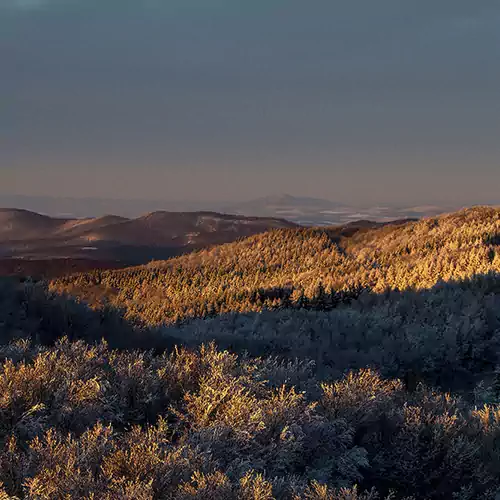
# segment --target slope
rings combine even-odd
[[[333,305],[339,300],[338,292],[343,291],[349,296],[365,288],[377,293],[387,289],[430,288],[440,281],[456,280],[500,270],[500,256],[497,251],[500,231],[500,210],[478,207],[453,214],[404,224],[345,232],[338,229],[300,229],[278,230],[163,262],[156,262],[146,266],[117,271],[89,273],[56,280],[51,285],[54,290],[72,293],[91,302],[97,295],[126,310],[128,315],[151,325],[165,324],[188,318],[238,311],[259,311],[265,308],[303,306],[310,302],[320,306],[326,301]]]
[[[296,225],[280,219],[247,217],[204,212],[183,213],[165,212],[156,212],[134,219],[128,219],[111,215],[97,218],[79,219],[56,219],[23,210],[5,209],[0,211],[0,253],[4,258],[43,259],[53,259],[57,258],[74,259],[88,258],[94,260],[127,262],[129,265],[148,262],[154,258],[168,258],[196,248],[200,248],[219,243],[229,242],[274,228],[289,227],[296,227]]]
[[[66,221],[63,219],[57,219],[25,210],[18,209],[2,208],[0,211],[0,242],[13,241],[23,239],[40,238],[44,238],[47,233],[51,233],[59,228]]]

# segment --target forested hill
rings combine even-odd
[[[138,500],[497,500],[500,489],[500,225],[500,210],[476,208],[439,218],[379,228],[333,228],[329,230],[279,230],[167,261],[125,270],[79,274],[49,283],[53,291],[67,291],[96,303],[93,309],[65,295],[50,293],[45,282],[0,280],[0,498]]]
[[[233,312],[244,312],[287,307],[326,309],[358,295],[361,290],[379,293],[388,290],[427,289],[442,281],[459,280],[500,270],[500,209],[478,207],[435,218],[377,228],[345,231],[338,228],[277,230],[163,262],[117,271],[98,271],[55,280],[51,284],[52,290],[76,295],[94,304],[108,303],[125,309],[127,319],[135,318],[148,325],[168,324],[193,317],[202,317]]]

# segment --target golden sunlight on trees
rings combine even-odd
[[[45,283],[0,280],[0,498],[55,499],[289,499],[330,500],[421,499],[494,500],[500,492],[500,264],[497,247],[500,230],[500,210],[477,208],[446,216],[339,237],[334,230],[280,230],[167,261],[119,271],[85,273]]]

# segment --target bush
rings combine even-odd
[[[8,495],[29,498],[342,498],[375,499],[375,490],[394,499],[414,494],[415,498],[450,498],[454,493],[464,498],[486,498],[499,488],[500,466],[500,409],[490,406],[475,410],[458,398],[420,387],[409,394],[400,380],[386,380],[370,369],[347,373],[341,380],[319,385],[309,372],[308,384],[322,393],[318,398],[285,385],[278,386],[264,377],[282,366],[273,361],[236,356],[210,345],[194,350],[180,348],[157,357],[151,352],[122,352],[110,350],[105,344],[92,346],[63,339],[52,347],[6,346],[3,355],[10,353],[17,359],[6,359],[0,371],[2,425],[1,429],[0,478]],[[297,367],[296,379],[305,377],[302,364],[287,365],[287,374]]]

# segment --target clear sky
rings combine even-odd
[[[0,0],[0,189],[3,193],[153,199],[246,199],[278,192],[321,197],[347,202],[477,202],[500,201],[500,0]]]

